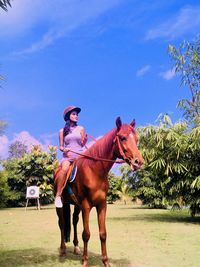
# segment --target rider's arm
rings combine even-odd
[[[63,153],[64,149],[64,142],[63,133],[63,129],[60,129],[59,132],[59,147],[60,151],[62,151]]]
[[[84,128],[82,127],[80,127],[80,133],[82,138],[81,143],[83,147],[86,143],[88,139],[88,137],[86,133],[85,135]]]

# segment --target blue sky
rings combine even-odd
[[[134,0],[13,0],[11,9],[6,12],[0,9],[0,73],[5,77],[5,81],[1,82],[0,97],[0,117],[9,123],[4,135],[0,137],[0,157],[6,157],[9,144],[18,138],[28,144],[34,143],[58,145],[58,130],[65,124],[62,117],[63,109],[69,105],[76,105],[82,108],[79,119],[79,124],[83,125],[88,133],[96,137],[101,136],[114,127],[116,117],[120,115],[124,122],[129,122],[135,117],[138,126],[154,124],[160,113],[169,113],[174,121],[181,117],[181,112],[175,108],[178,100],[189,96],[189,91],[185,88],[180,87],[180,78],[175,76],[172,67],[172,63],[167,53],[167,47],[169,43],[177,46],[184,40],[191,40],[199,33],[200,25],[200,5],[198,1],[164,0],[142,1]]]

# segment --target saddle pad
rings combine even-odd
[[[74,164],[70,177],[68,181],[69,181],[69,183],[73,182],[75,179],[77,171],[77,167],[76,164]]]

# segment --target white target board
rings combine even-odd
[[[28,188],[27,186],[26,197],[27,198],[39,198],[39,187],[37,186],[29,186]]]

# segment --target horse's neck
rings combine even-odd
[[[88,148],[88,154],[92,156],[97,157],[103,160],[98,160],[93,162],[93,164],[100,165],[102,166],[105,173],[105,174],[109,172],[109,171],[112,167],[116,158],[117,158],[115,154],[113,141],[116,135],[116,129],[113,129],[95,143],[94,144],[89,150]],[[111,160],[110,162],[106,160]]]

